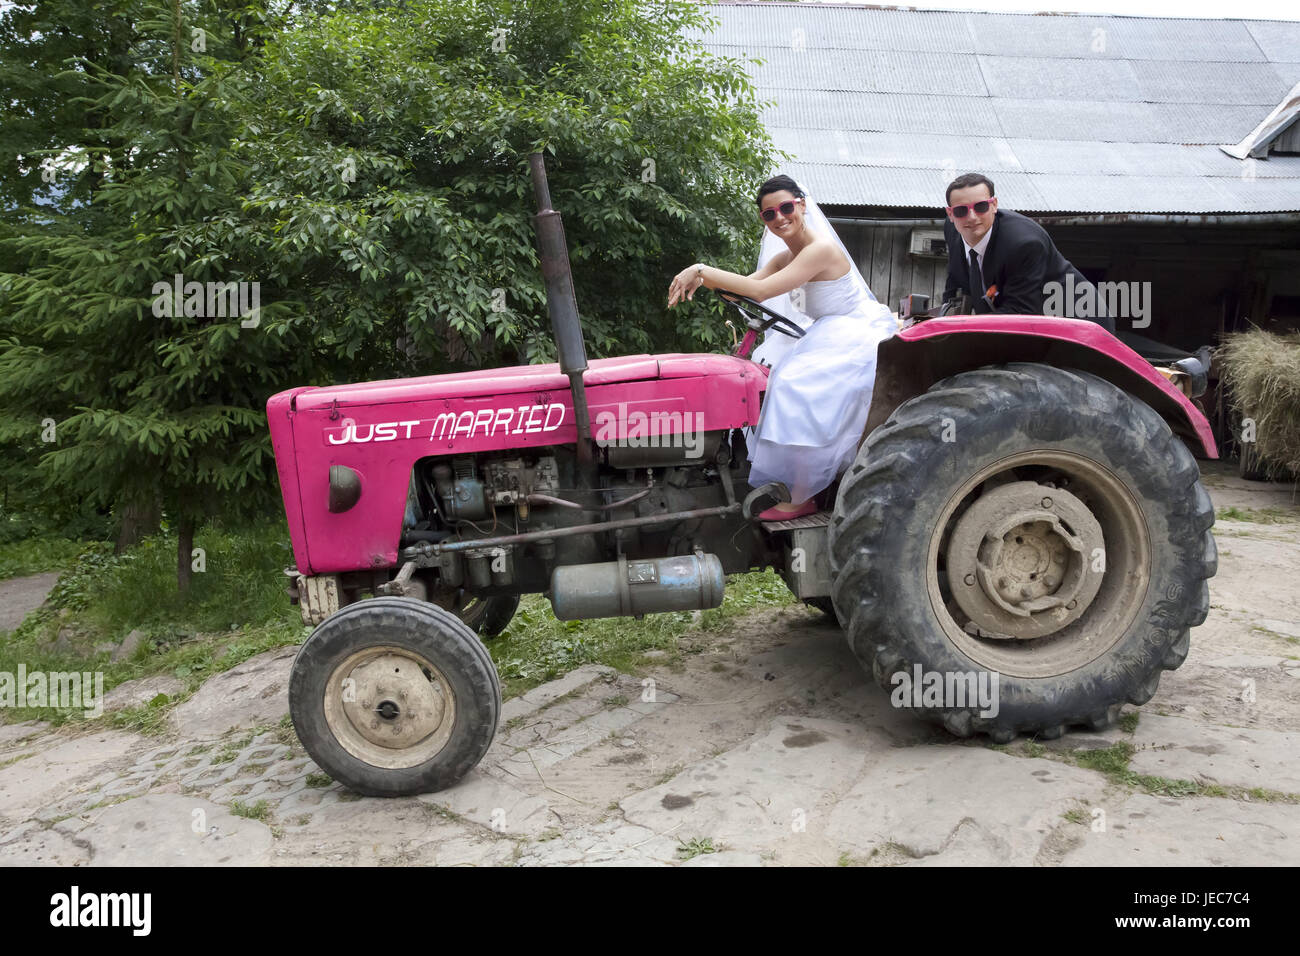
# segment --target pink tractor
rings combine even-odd
[[[296,563],[291,593],[314,630],[295,659],[290,684],[291,719],[310,756],[332,777],[361,794],[393,796],[446,789],[476,765],[494,738],[501,707],[499,680],[482,638],[504,629],[522,594],[545,593],[560,620],[628,616],[720,606],[726,575],[774,566],[798,598],[837,618],[859,660],[886,690],[910,689],[921,714],[962,737],[982,732],[1004,742],[1023,732],[1054,739],[1072,725],[1105,728],[1125,703],[1144,704],[1189,651],[1189,629],[1205,621],[1217,561],[1211,505],[1194,456],[1218,456],[1188,376],[1159,371],[1095,323],[1038,316],[955,316],[918,320],[881,345],[874,394],[857,462],[825,493],[822,512],[788,521],[759,523],[757,501],[784,498],[783,486],[749,487],[745,432],[760,415],[768,369],[747,359],[760,331],[802,335],[800,327],[747,299],[729,298],[745,317],[748,332],[734,354],[641,355],[586,361],[560,216],[551,207],[541,156],[534,157],[538,241],[559,363],[349,385],[294,388],[271,397],[267,410]],[[990,675],[998,697],[993,707],[973,689]]]

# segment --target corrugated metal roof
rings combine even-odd
[[[800,162],[930,169],[955,168],[954,174],[976,168],[987,173],[1049,170],[1069,175],[1148,176],[1157,173],[1172,176],[1201,176],[1233,179],[1241,176],[1242,163],[1217,149],[1171,144],[1124,143],[1096,143],[1067,140],[983,138],[973,141],[960,134],[915,134],[904,138],[892,133],[834,130],[791,129],[775,127],[768,129],[778,147],[798,157]],[[1296,174],[1294,168],[1269,160],[1252,166],[1255,177],[1286,179]]]
[[[1295,63],[1300,61],[1300,22],[1262,21],[1254,21],[1246,24],[1246,28],[1267,59],[1273,62]]]
[[[1300,23],[1093,16],[956,13],[792,3],[744,2],[709,5],[721,26],[704,41],[721,55],[762,57],[767,63],[753,71],[761,99],[776,101],[762,115],[778,146],[797,157],[790,169],[823,203],[938,207],[947,182],[958,173],[980,169],[995,178],[1007,207],[1042,212],[1259,212],[1300,210],[1300,157],[1274,155],[1249,169],[1217,148],[1249,134],[1300,78]]]
[[[991,96],[999,98],[1030,98],[1034,97],[1111,102],[1141,101],[1147,99],[1139,94],[1135,64],[1123,60],[1032,57],[999,57],[980,55],[979,59]]]
[[[1140,85],[1140,94],[1137,98],[1143,101],[1208,104],[1247,104],[1261,107],[1260,119],[1270,111],[1294,84],[1296,80],[1286,81],[1273,64],[1223,63],[1206,64],[1203,69],[1190,69],[1183,63],[1151,61],[1131,63]],[[1286,69],[1288,73],[1300,74],[1300,65]]]
[[[1126,17],[1105,17],[1108,22],[1104,25],[1108,45],[1113,44],[1119,56],[1133,60],[1178,61],[1196,63],[1221,62],[1260,62],[1267,59],[1242,20],[1141,18]]]
[[[1267,112],[1263,107],[1227,104],[1123,103],[1077,100],[989,98],[977,101],[965,96],[896,94],[885,95],[867,90],[784,89],[763,94],[775,103],[761,114],[768,127],[863,130],[899,133],[943,133],[970,129],[979,117],[990,117],[991,128],[1009,137],[1025,138],[1074,139],[1099,142],[1133,142],[1135,130],[1140,130],[1143,141],[1158,143],[1190,143],[1217,144],[1222,138],[1235,143],[1252,130]]]
[[[863,38],[869,38],[873,49],[923,52],[927,54],[977,52],[964,14],[925,10],[924,16],[903,18],[892,15],[893,11],[804,3],[765,3],[761,5],[725,4],[709,5],[709,12],[722,22],[716,34],[719,43],[747,47],[789,47],[797,40],[822,49],[837,48],[862,49]]]

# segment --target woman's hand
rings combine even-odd
[[[696,263],[683,270],[675,277],[670,285],[668,307],[671,308],[679,302],[688,299],[693,300],[694,292],[705,283],[701,272],[704,267],[701,263]]]

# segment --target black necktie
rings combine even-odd
[[[978,256],[974,249],[969,250],[969,264],[972,296],[977,299],[983,296],[985,291]]]

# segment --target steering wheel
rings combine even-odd
[[[775,312],[756,301],[733,292],[721,289],[710,289],[717,295],[737,310],[746,320],[748,327],[761,333],[773,328],[788,336],[798,339],[805,335],[806,331],[788,317]]]

